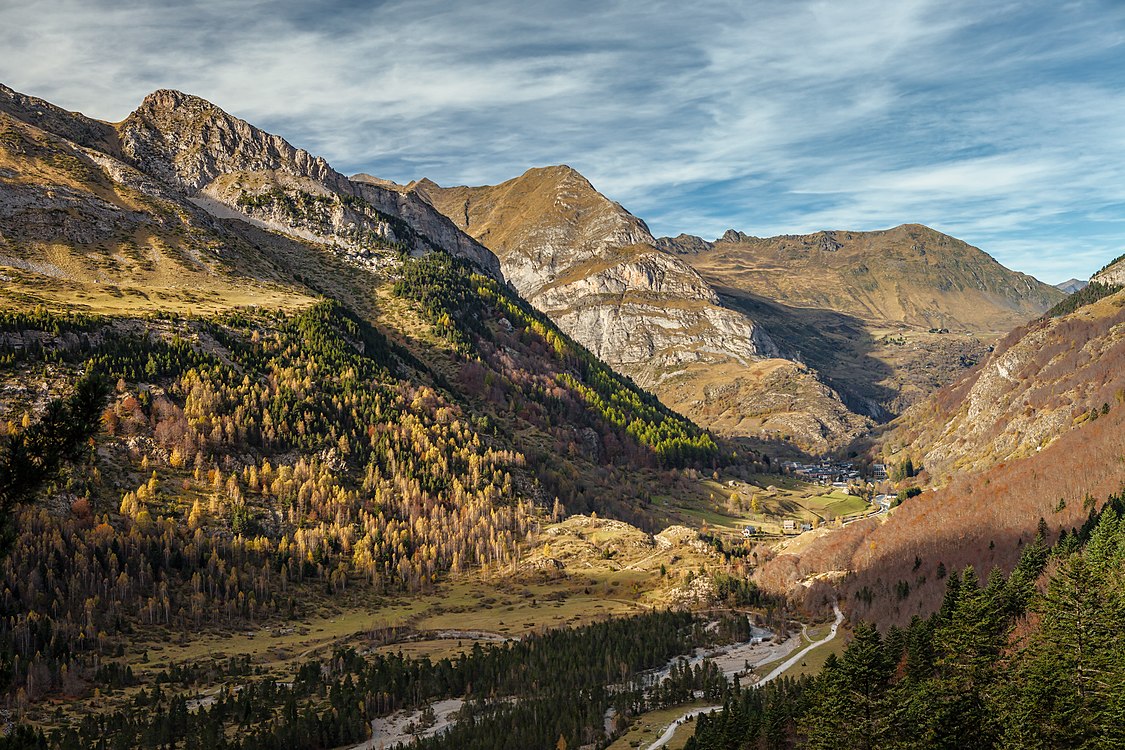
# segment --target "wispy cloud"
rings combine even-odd
[[[1007,265],[1053,280],[1088,274],[1125,248],[1125,181],[1119,177],[1125,151],[1125,9],[1116,1],[975,3],[967,0],[825,0],[677,3],[661,0],[558,3],[499,0],[455,4],[434,0],[372,2],[122,2],[118,0],[51,0],[0,6],[0,81],[105,120],[122,118],[152,89],[166,86],[190,91],[330,159],[341,171],[366,171],[402,182],[426,175],[444,184],[496,183],[537,165],[568,162],[662,233],[689,232],[711,237],[732,226],[757,235],[828,228],[872,229],[909,221],[926,222],[985,248]]]

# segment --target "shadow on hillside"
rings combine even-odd
[[[850,410],[870,417],[878,422],[886,422],[894,416],[886,407],[898,396],[894,391],[878,384],[893,374],[891,368],[872,354],[877,345],[863,320],[856,317],[831,310],[793,307],[746,292],[728,287],[716,287],[724,305],[738,311],[763,324],[785,357],[805,363],[816,370],[823,382],[835,390]]]

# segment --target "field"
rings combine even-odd
[[[709,496],[707,500],[681,506],[680,511],[694,521],[696,525],[706,525],[719,532],[740,533],[743,527],[751,525],[768,537],[783,534],[782,521],[788,519],[812,524],[815,528],[841,517],[863,512],[870,507],[865,499],[826,486],[777,475],[754,475],[749,481],[735,480],[703,480],[702,485]]]

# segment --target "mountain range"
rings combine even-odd
[[[979,249],[924,227],[908,225],[880,232],[832,232],[761,239],[731,230],[712,243],[693,236],[654,239],[646,225],[567,166],[540,168],[496,186],[443,188],[426,179],[403,187],[365,174],[346,179],[325,162],[218,109],[204,100],[171,91],[155,91],[126,120],[111,127],[4,88],[0,97],[10,153],[57,186],[47,195],[36,180],[19,180],[19,196],[8,194],[1,252],[6,265],[37,276],[40,295],[51,278],[83,283],[88,297],[106,305],[106,280],[159,287],[166,298],[192,299],[200,272],[219,282],[194,225],[222,222],[243,241],[225,250],[231,264],[249,270],[257,285],[280,282],[300,269],[279,269],[278,249],[265,254],[261,248],[294,239],[324,245],[351,264],[386,265],[391,244],[416,253],[439,247],[506,281],[591,352],[660,397],[667,405],[721,435],[784,442],[814,454],[842,447],[876,422],[885,421],[976,362],[995,337],[1059,302],[1062,293],[1025,275],[1006,270]],[[189,204],[169,211],[168,190],[183,191]],[[252,288],[236,283],[223,291],[245,296]],[[130,191],[107,189],[110,179]],[[276,287],[254,295],[283,295]]]
[[[496,186],[443,188],[426,179],[396,189],[425,200],[497,254],[506,277],[530,301],[594,353],[696,422],[727,436],[782,440],[814,453],[841,447],[877,421],[885,421],[976,362],[995,338],[1058,303],[1063,293],[1026,275],[1007,270],[979,249],[918,224],[877,232],[821,232],[814,235],[756,238],[731,230],[712,243],[693,236],[654,239],[644,222],[601,194],[575,170],[564,166],[536,169]]]
[[[1049,554],[1079,554],[1109,496],[1125,482],[1125,257],[1114,260],[1072,294],[1003,267],[982,250],[922,225],[759,238],[732,229],[713,241],[689,235],[655,238],[646,224],[566,165],[536,168],[496,186],[456,187],[340,174],[325,161],[193,95],[157,90],[120,123],[104,123],[0,86],[0,588],[0,686],[21,728],[9,747],[155,747],[185,741],[234,747],[354,747],[396,711],[414,711],[424,734],[438,700],[460,746],[601,744],[642,709],[678,705],[702,695],[733,712],[738,685],[710,661],[686,669],[675,657],[705,647],[783,648],[794,617],[851,616],[854,636],[887,683],[912,647],[926,651],[925,614],[992,628],[972,570],[995,569],[987,594],[1019,619]],[[830,695],[816,681],[777,682],[787,737],[796,737],[791,690]],[[809,479],[809,455],[840,457],[817,465],[848,478],[833,490]],[[939,683],[960,642],[952,637],[931,671]],[[1003,577],[1026,563],[1029,549],[1040,567],[1007,587]],[[829,657],[825,678],[865,657]],[[992,663],[1009,643],[1007,630],[989,639]],[[859,619],[912,627],[880,635]],[[726,655],[748,681],[756,678],[747,659]]]

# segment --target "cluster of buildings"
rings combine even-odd
[[[794,476],[806,481],[845,489],[850,483],[858,482],[861,477],[860,472],[851,463],[844,461],[832,461],[825,459],[817,463],[803,463],[795,461],[786,462],[784,466]]]

